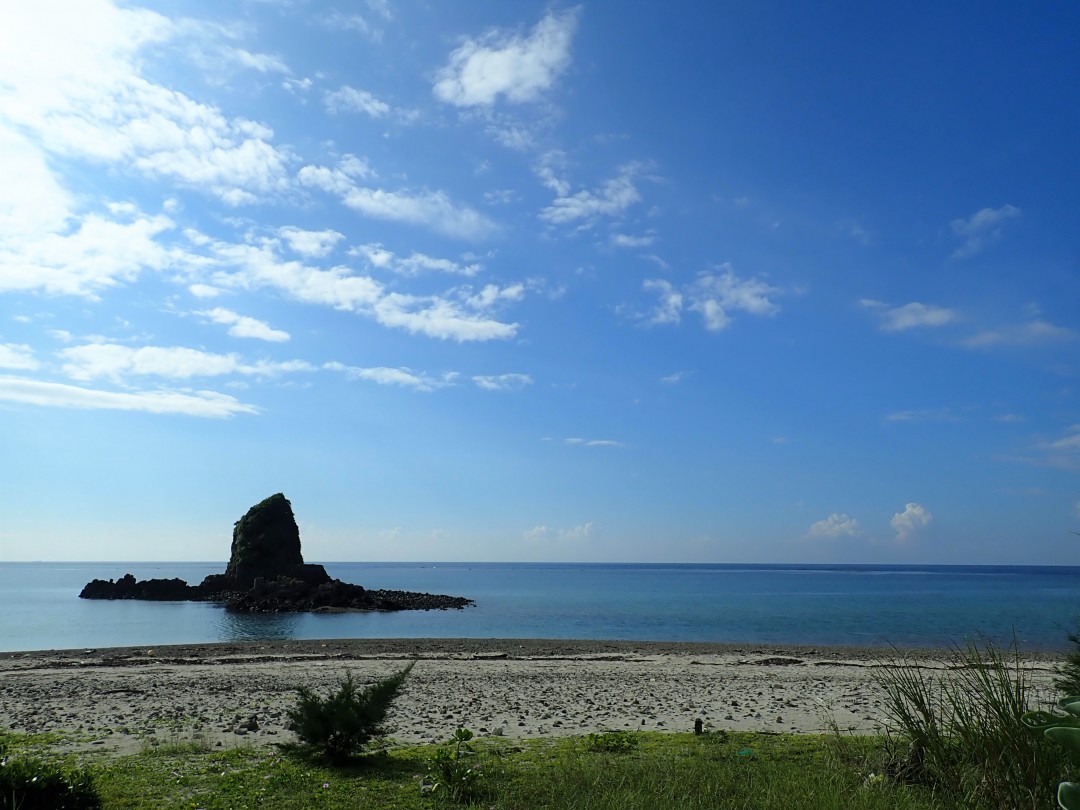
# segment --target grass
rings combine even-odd
[[[964,805],[944,802],[923,785],[897,785],[878,778],[887,752],[882,739],[739,733],[703,735],[634,732],[632,745],[597,746],[587,737],[514,742],[495,738],[475,741],[476,757],[484,772],[483,789],[468,806],[496,810],[567,808],[571,810],[631,810],[635,808],[833,808],[921,810],[952,810]],[[336,769],[266,748],[207,749],[201,746],[168,745],[149,748],[137,754],[111,758],[98,753],[66,758],[89,769],[106,808],[292,809],[387,808],[422,810],[455,805],[422,789],[436,746],[403,747],[370,755]],[[38,741],[13,735],[17,745],[40,748]]]
[[[900,779],[924,784],[949,795],[961,798],[971,808],[1046,808],[1054,806],[1058,781],[1069,771],[1068,755],[1041,735],[1032,733],[1021,719],[1026,712],[1043,707],[1049,696],[1039,694],[1031,685],[1030,668],[1015,649],[1004,651],[989,645],[954,650],[947,670],[930,671],[913,662],[899,661],[881,670],[878,679],[885,694],[884,708],[894,735],[888,771]]]

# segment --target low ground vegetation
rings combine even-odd
[[[966,805],[943,798],[922,785],[902,785],[878,778],[886,752],[878,739],[732,733],[725,736],[635,732],[629,750],[592,751],[585,737],[516,742],[496,737],[467,741],[473,753],[462,759],[483,774],[482,780],[460,794],[429,790],[432,763],[451,744],[382,749],[339,766],[273,749],[244,746],[228,749],[178,745],[151,747],[138,754],[113,759],[100,754],[66,758],[67,765],[80,765],[96,784],[105,810],[151,808],[225,810],[385,808],[424,810],[441,807],[470,807],[500,810],[551,808],[602,810],[740,808],[766,809],[959,810]],[[17,737],[19,747],[33,746],[34,738]]]

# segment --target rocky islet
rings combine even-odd
[[[290,502],[282,493],[277,493],[252,507],[234,526],[229,563],[224,573],[209,575],[197,586],[178,578],[137,580],[130,573],[116,580],[94,579],[83,588],[79,598],[166,601],[220,601],[229,610],[264,613],[364,610],[394,611],[401,610],[459,609],[473,604],[473,600],[463,597],[392,590],[372,590],[330,577],[322,565],[305,563],[302,556],[299,531]]]

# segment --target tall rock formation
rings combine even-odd
[[[267,583],[284,579],[298,580],[309,585],[326,584],[332,580],[321,565],[305,564],[302,557],[299,531],[290,502],[282,493],[277,493],[252,507],[234,525],[229,563],[223,575],[212,575],[204,580],[201,587],[213,591],[247,591],[253,589],[260,578]]]

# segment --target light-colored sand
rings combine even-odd
[[[409,639],[281,642],[0,654],[0,726],[26,732],[58,732],[70,740],[69,747],[127,752],[158,742],[204,738],[214,745],[266,745],[291,739],[284,712],[296,702],[295,686],[304,685],[326,694],[350,671],[363,684],[385,676],[414,658],[418,661],[393,709],[389,725],[393,739],[402,742],[444,741],[461,724],[479,734],[524,737],[571,735],[618,729],[689,731],[699,717],[712,729],[810,733],[826,731],[834,720],[841,730],[863,733],[879,730],[884,718],[873,672],[897,657],[890,650],[591,641]],[[1055,658],[1046,655],[1030,657],[1034,683],[1048,689]],[[903,655],[929,668],[947,667],[947,652],[913,651]],[[258,730],[241,728],[254,715]]]

